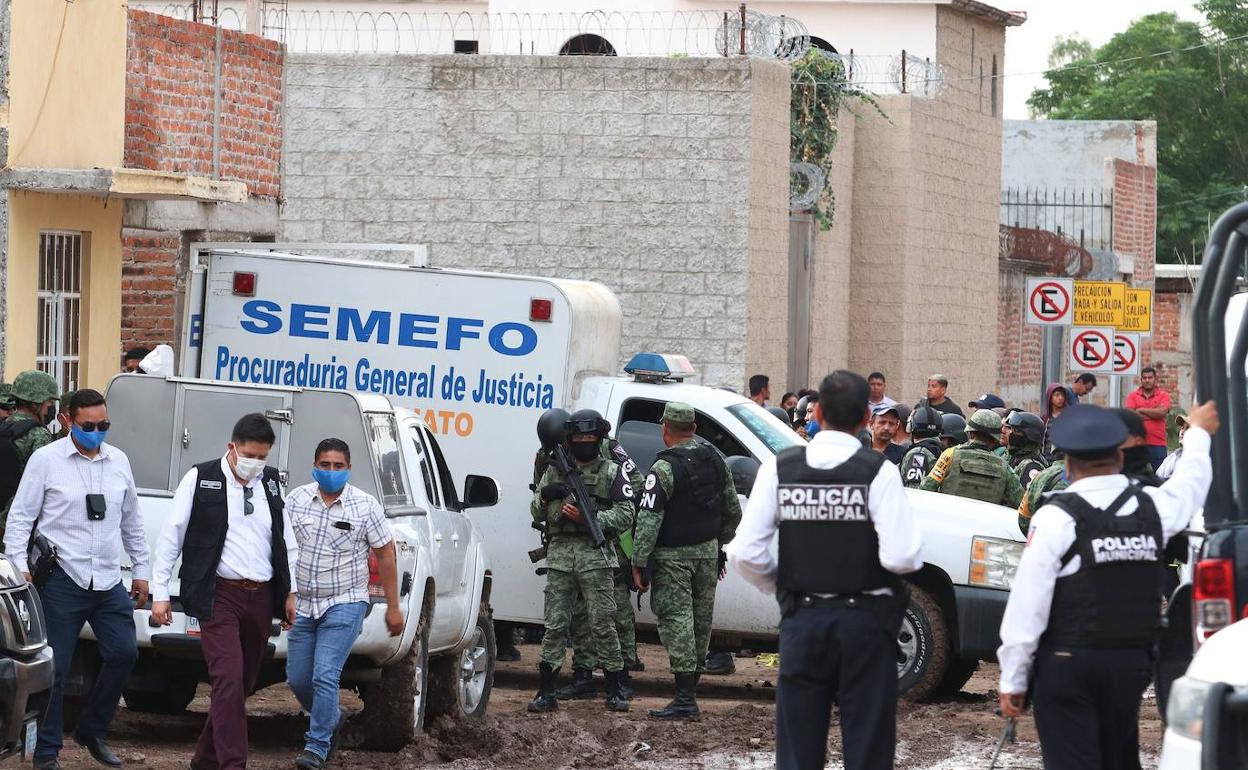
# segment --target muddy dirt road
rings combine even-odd
[[[423,767],[460,770],[555,770],[559,768],[636,768],[642,770],[677,768],[773,768],[774,743],[774,686],[777,672],[754,659],[737,659],[737,673],[729,677],[704,677],[700,700],[704,715],[700,723],[676,724],[647,720],[645,710],[665,704],[671,698],[671,682],[662,648],[646,645],[641,653],[648,670],[635,676],[638,691],[629,714],[607,714],[599,701],[566,702],[556,714],[532,716],[524,709],[536,686],[536,646],[522,645],[523,661],[500,665],[487,719],[473,724],[431,723],[424,740],[396,755],[351,749],[351,733],[331,767],[388,770]],[[984,666],[958,697],[935,704],[902,704],[899,711],[897,761],[898,768],[944,770],[987,768],[1003,722],[994,715],[996,667]],[[178,716],[151,716],[120,709],[112,734],[114,746],[131,765],[158,770],[186,770],[207,706],[208,688],[203,685],[189,712]],[[292,768],[306,723],[284,685],[263,689],[249,701],[252,754],[250,766],[261,770]],[[1030,718],[1020,721],[1018,742],[1007,748],[999,768],[1040,768],[1039,752]],[[1141,728],[1146,767],[1155,767],[1162,732],[1152,699],[1145,700]],[[69,741],[61,762],[68,768],[95,767],[85,753]],[[841,768],[839,724],[834,713],[828,767]],[[0,769],[24,766],[17,758],[0,763]],[[359,708],[358,701],[348,695],[348,708]]]

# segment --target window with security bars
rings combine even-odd
[[[41,232],[39,243],[38,328],[36,367],[56,378],[61,393],[78,388],[79,361],[82,261],[82,234],[74,232]]]

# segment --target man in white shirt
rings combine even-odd
[[[110,427],[104,397],[94,389],[78,390],[69,401],[70,435],[43,447],[30,456],[9,512],[4,548],[30,581],[33,565],[28,564],[28,544],[34,528],[57,549],[56,565],[39,590],[56,673],[50,700],[41,723],[33,756],[34,770],[60,770],[58,755],[63,746],[63,690],[83,623],[89,624],[97,640],[101,668],[83,705],[73,737],[100,763],[116,769],[124,765],[104,740],[126,681],[137,657],[132,598],[141,606],[148,600],[149,554],[130,465],[124,452],[103,442]],[[120,579],[123,548],[132,561],[132,583],[129,595]]]
[[[825,767],[826,741],[833,700],[839,700],[846,770],[893,767],[897,686],[895,642],[908,592],[898,576],[921,568],[920,542],[897,470],[879,454],[863,447],[857,437],[870,419],[867,380],[843,369],[827,376],[821,383],[815,416],[822,428],[807,446],[791,448],[761,466],[735,539],[726,548],[730,564],[761,591],[779,596],[783,615],[780,627],[780,680],[777,692],[776,735],[778,770],[802,770]],[[779,531],[779,560],[772,557],[769,544]]]
[[[1023,552],[1001,626],[999,699],[1003,713],[1010,718],[1022,714],[1030,681],[1045,770],[1072,770],[1139,767],[1138,716],[1142,695],[1152,678],[1151,652],[1159,620],[1165,542],[1184,529],[1203,504],[1211,483],[1210,436],[1220,426],[1216,407],[1212,401],[1191,409],[1184,453],[1169,481],[1158,487],[1134,487],[1121,472],[1127,428],[1114,412],[1091,405],[1069,405],[1053,423],[1050,439],[1065,454],[1066,473],[1072,484],[1063,492],[1049,497],[1031,519],[1027,546]]]
[[[186,614],[200,621],[202,649],[208,668],[212,695],[209,714],[190,763],[200,770],[245,770],[247,755],[246,697],[254,688],[275,618],[287,629],[294,623],[295,599],[291,567],[297,560],[297,546],[290,522],[284,515],[277,470],[265,464],[276,437],[265,415],[253,412],[237,420],[225,456],[197,465],[184,476],[175,493],[172,514],[161,534],[155,556],[152,619],[166,626],[172,622],[170,583],[175,562],[181,557],[179,599]]]

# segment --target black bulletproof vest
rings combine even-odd
[[[779,530],[779,563],[778,586],[781,591],[821,594],[853,594],[888,587],[889,575],[879,562],[878,537],[869,511],[869,488],[886,459],[870,449],[860,449],[846,461],[830,469],[817,469],[807,465],[804,446],[783,450],[777,457]]]
[[[921,440],[913,444],[908,452],[909,459],[901,469],[903,483],[917,485],[925,478],[930,471],[934,462],[934,458],[939,458],[944,450],[938,439],[929,437]],[[924,449],[931,454],[932,460],[921,452],[912,452],[916,449]]]
[[[664,514],[656,545],[664,547],[675,547],[693,545],[716,539],[719,535],[724,509],[723,492],[726,469],[716,450],[704,444],[684,447],[672,447],[659,452],[656,459],[666,460],[673,472],[673,492],[664,505]]]
[[[219,459],[196,465],[198,477],[189,520],[183,545],[179,597],[186,614],[201,620],[212,620],[218,567],[224,547],[228,525],[226,479]],[[274,618],[283,619],[285,600],[290,591],[289,569],[283,523],[284,503],[280,495],[276,468],[266,467],[262,475],[262,483],[271,513],[272,527],[271,561],[273,576],[269,584],[273,600]],[[257,510],[257,516],[261,509],[259,500],[254,500]]]
[[[1075,519],[1076,540],[1060,561],[1064,567],[1076,554],[1080,557],[1080,567],[1074,574],[1056,579],[1047,631],[1043,638],[1044,643],[1075,647],[1146,647],[1152,644],[1161,618],[1159,586],[1162,580],[1164,541],[1162,526],[1153,499],[1132,485],[1106,509],[1097,509],[1074,493],[1056,493],[1047,497],[1044,502],[1059,507]],[[1124,503],[1133,498],[1137,500],[1138,508],[1128,516],[1115,515]]]

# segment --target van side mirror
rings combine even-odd
[[[497,482],[493,478],[471,474],[465,477],[463,509],[491,507],[497,504],[499,498]]]

